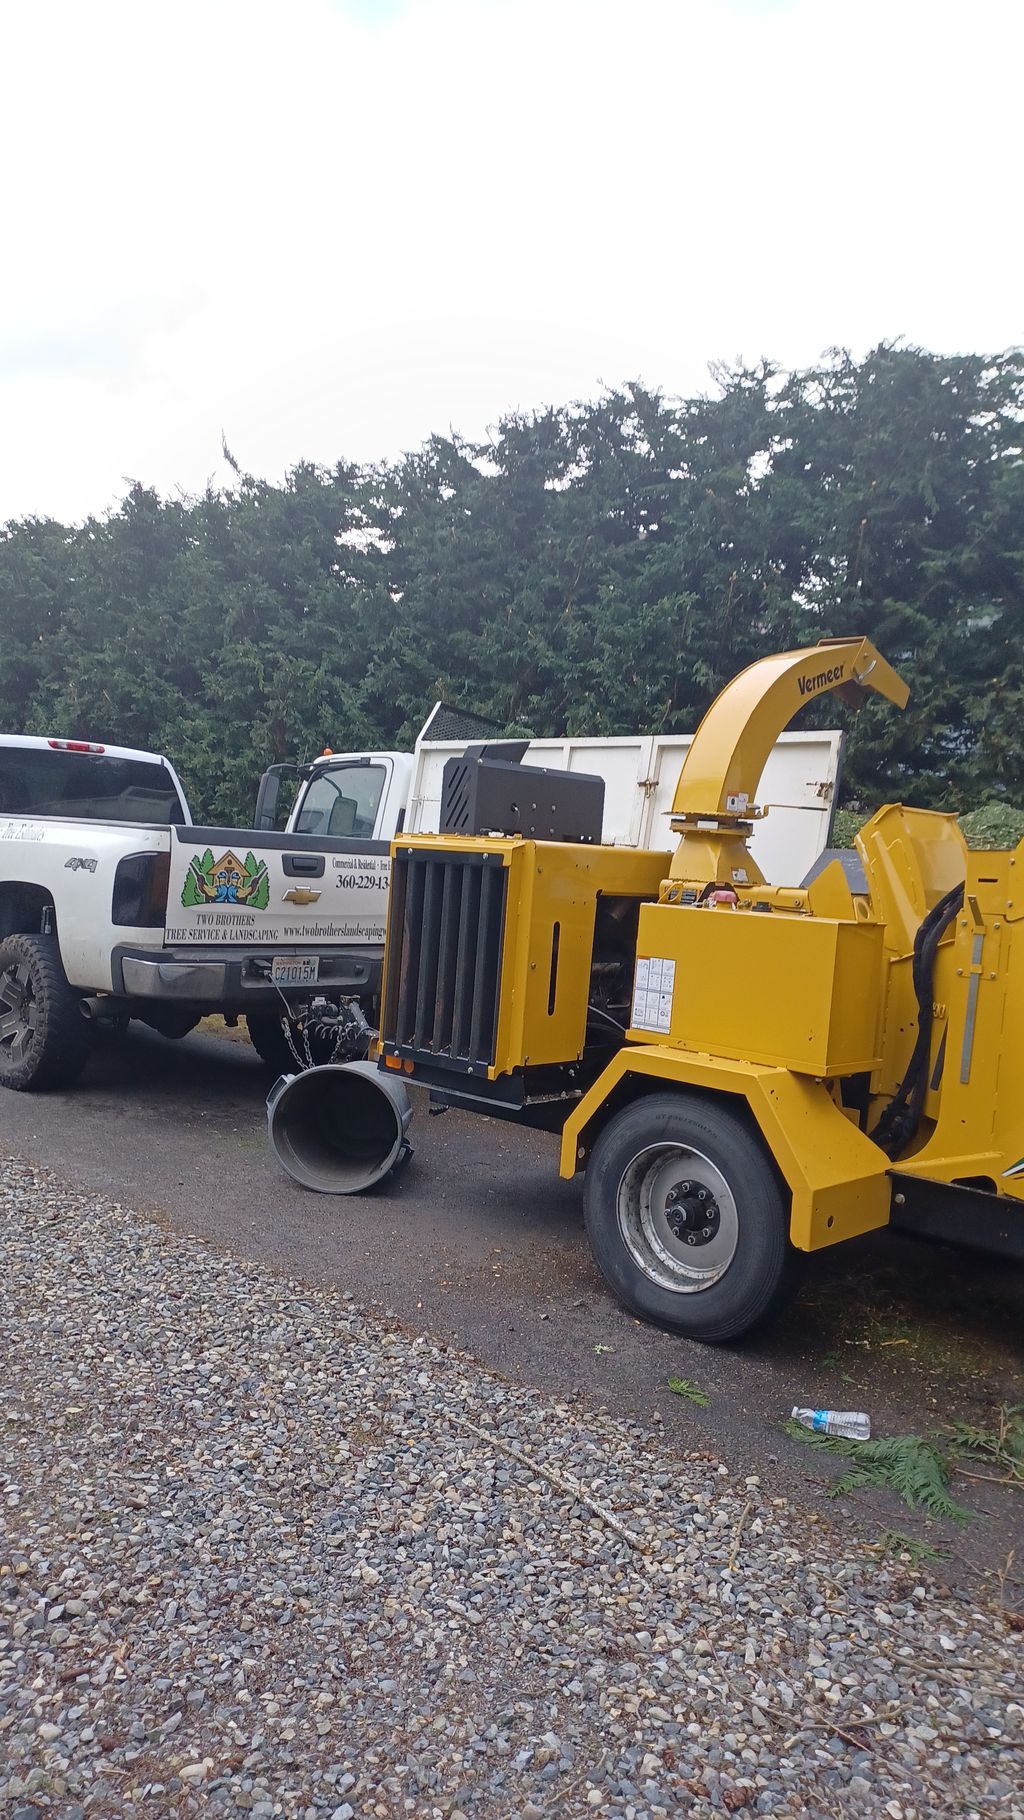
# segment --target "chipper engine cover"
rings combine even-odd
[[[475,836],[495,833],[564,842],[598,843],[601,839],[604,807],[604,780],[600,776],[521,764],[529,743],[524,740],[469,745],[462,755],[451,758],[444,766],[439,831],[445,835]]]

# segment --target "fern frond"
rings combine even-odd
[[[788,1422],[787,1431],[807,1442],[851,1460],[851,1467],[830,1489],[829,1496],[836,1496],[865,1487],[883,1487],[895,1491],[911,1509],[923,1508],[933,1515],[959,1522],[970,1521],[972,1513],[955,1503],[948,1492],[949,1468],[946,1458],[934,1444],[913,1434],[859,1442],[833,1436],[815,1435],[795,1422]]]
[[[707,1406],[710,1400],[707,1394],[693,1382],[685,1378],[671,1377],[667,1381],[667,1387],[675,1394],[701,1406]]]
[[[786,1421],[784,1425],[785,1431],[792,1437],[821,1450],[838,1453],[848,1457],[868,1444],[809,1430],[802,1423],[792,1418]]]

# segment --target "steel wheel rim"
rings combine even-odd
[[[694,1147],[668,1142],[645,1147],[629,1164],[621,1177],[615,1201],[620,1236],[632,1260],[650,1281],[674,1294],[700,1293],[720,1281],[734,1260],[740,1235],[736,1202],[726,1178],[710,1159]],[[701,1224],[701,1208],[710,1209]]]
[[[36,1015],[37,1009],[30,970],[26,962],[10,964],[0,975],[0,1054],[8,1061],[16,1064],[22,1060],[36,1033],[37,1027]]]

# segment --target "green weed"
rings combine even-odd
[[[688,1379],[676,1377],[670,1377],[667,1381],[667,1386],[673,1393],[694,1403],[701,1406],[708,1406],[710,1399],[706,1393]]]

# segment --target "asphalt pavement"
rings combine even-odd
[[[783,1426],[793,1404],[865,1409],[877,1434],[938,1434],[954,1418],[987,1425],[1001,1404],[1024,1403],[1024,1270],[885,1233],[809,1259],[797,1300],[777,1327],[726,1350],[702,1347],[645,1327],[611,1301],[590,1259],[582,1224],[581,1183],[559,1180],[554,1139],[460,1112],[431,1118],[419,1094],[412,1125],[415,1156],[405,1169],[364,1197],[334,1198],[303,1191],[285,1175],[268,1149],[264,1104],[270,1078],[246,1043],[199,1033],[174,1044],[134,1026],[127,1037],[105,1040],[76,1087],[43,1097],[0,1092],[0,1146],[49,1167],[80,1187],[102,1190],[152,1217],[293,1278],[333,1288],[465,1351],[514,1380],[578,1402],[580,1422],[597,1407],[640,1419],[670,1443],[708,1451],[871,1544],[890,1528],[944,1550],[945,1573],[968,1588],[977,1575],[1018,1604],[1023,1596],[1007,1553],[1020,1547],[1024,1494],[988,1484],[956,1485],[979,1515],[965,1530],[953,1530],[903,1509],[886,1493],[855,1493],[838,1503],[826,1496],[837,1462],[786,1436]],[[701,1405],[667,1390],[670,1375],[687,1380],[709,1400]]]

